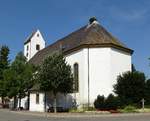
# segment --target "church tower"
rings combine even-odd
[[[26,40],[24,43],[24,55],[27,59],[28,62],[36,53],[44,48],[45,48],[45,40],[44,40],[42,35],[40,31],[38,29],[37,31],[32,33]]]

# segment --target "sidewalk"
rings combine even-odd
[[[137,116],[144,115],[150,115],[150,113],[118,113],[114,114],[98,113],[87,112],[83,113],[55,113],[57,114],[53,113],[49,113],[37,112],[23,111],[11,111],[12,113],[16,113],[22,115],[30,115],[44,117],[55,117],[59,118],[57,117],[64,118],[62,117],[66,118],[69,117],[67,118],[74,117],[114,117],[129,116],[134,116],[139,115]]]

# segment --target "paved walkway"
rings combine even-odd
[[[13,113],[24,115],[30,115],[44,117],[66,117],[64,118],[71,117],[127,117],[134,116],[138,116],[143,115],[141,116],[145,115],[146,117],[146,115],[150,116],[150,113],[121,113],[123,114],[117,113],[112,114],[108,113],[96,113],[92,112],[80,113],[55,113],[57,114],[53,113],[48,113],[38,112],[22,111],[10,111]]]
[[[99,114],[77,113],[59,113],[55,114],[53,113],[39,113],[35,112],[21,111],[12,111],[0,109],[0,121],[150,121],[150,113],[146,113],[142,114],[143,113],[124,114]]]

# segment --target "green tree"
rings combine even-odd
[[[24,92],[25,86],[25,82],[23,78],[23,74],[26,67],[26,59],[23,54],[23,53],[20,52],[20,54],[19,52],[11,66],[12,70],[16,73],[16,89],[14,87],[14,90],[9,90],[12,92],[15,90],[16,90],[17,90],[17,94],[16,95],[18,96],[19,100],[19,108],[21,104],[21,100],[24,96],[25,98],[25,90]]]
[[[145,93],[145,98],[146,102],[145,103],[149,105],[150,105],[150,80],[149,78],[146,82]]]
[[[146,79],[144,73],[143,73],[136,71],[134,72],[127,72],[123,74],[118,76],[117,80],[117,84],[114,85],[114,91],[118,96],[122,104],[127,105],[132,104],[136,104],[140,103],[141,99],[145,97],[145,93],[144,95],[145,89],[145,81]]]
[[[25,57],[24,56],[22,52],[21,52],[19,53],[18,53],[15,59],[12,63],[9,69],[5,71],[4,75],[5,83],[5,89],[7,89],[7,95],[10,97],[15,97],[13,98],[18,97],[19,99],[19,108],[21,104],[21,99],[26,96],[29,90],[33,85],[34,83],[33,78],[33,74],[35,70],[33,66],[27,62]]]
[[[37,77],[36,78],[38,79],[40,86],[41,90],[45,91],[51,91],[53,93],[54,97],[54,112],[57,112],[56,99],[57,94],[60,93],[66,94],[70,92],[72,92],[73,82],[72,74],[71,72],[71,68],[66,62],[63,56],[64,55],[55,54],[51,56],[50,56],[45,59],[43,63],[40,67],[37,74],[36,73]]]
[[[16,106],[16,100],[18,92],[17,88],[18,86],[17,75],[15,71],[14,71],[10,68],[8,69],[6,69],[3,74],[4,78],[4,86],[7,93],[7,95],[9,98],[13,98],[14,96],[14,109]]]
[[[6,93],[7,93],[5,89],[4,84],[3,74],[4,70],[8,68],[9,66],[9,62],[8,58],[9,52],[9,48],[6,46],[2,46],[0,50],[0,97],[2,97],[2,103],[4,103],[4,97],[6,97]]]

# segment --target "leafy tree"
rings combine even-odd
[[[55,54],[51,56],[50,56],[45,59],[43,63],[40,67],[37,74],[36,73],[36,77],[39,82],[41,90],[46,91],[51,91],[53,93],[54,97],[54,112],[57,112],[56,105],[56,97],[58,93],[64,93],[64,94],[68,93],[72,91],[73,84],[73,80],[71,71],[71,67],[67,64],[63,55]]]
[[[4,70],[8,68],[9,66],[9,62],[8,58],[9,52],[9,48],[6,46],[2,46],[0,50],[0,97],[2,97],[2,103],[4,103],[4,97],[6,97],[6,93],[7,93],[4,86],[3,74]]]
[[[4,80],[4,86],[7,93],[7,96],[10,98],[14,97],[14,107],[16,107],[16,100],[18,92],[17,88],[18,86],[17,81],[18,83],[17,79],[17,75],[15,71],[14,71],[10,68],[8,69],[6,69],[3,74]]]
[[[9,48],[6,46],[2,46],[0,52],[0,69],[1,73],[4,69],[8,68],[9,64],[8,56],[9,54]],[[2,74],[0,74],[0,78],[2,78]]]
[[[16,57],[15,61],[13,62],[11,66],[13,71],[16,72],[17,76],[17,80],[18,84],[17,82],[18,87],[17,88],[18,94],[17,94],[20,100],[19,101],[19,106],[20,108],[21,98],[22,98],[26,96],[26,94],[33,85],[34,84],[33,77],[33,73],[35,72],[35,68],[32,66],[34,65],[32,65],[27,62],[25,57],[21,51]]]
[[[34,71],[35,71],[33,66],[26,62],[26,58],[24,56],[22,52],[20,52],[16,57],[12,64],[11,64],[10,68],[6,70],[4,74],[5,84],[5,88],[7,91],[7,95],[10,97],[15,97],[13,98],[18,97],[19,99],[19,108],[21,104],[21,99],[26,96],[26,95],[29,90],[33,85],[33,83],[34,83],[32,78],[33,76]]]
[[[144,98],[145,94],[144,96],[145,88],[145,79],[146,81],[145,77],[144,73],[143,73],[136,71],[134,72],[127,72],[123,74],[118,76],[117,80],[117,84],[114,85],[114,91],[118,96],[122,104],[127,105],[132,104],[136,103],[134,104],[140,103],[141,99]]]
[[[145,96],[146,104],[150,105],[150,80],[149,78],[146,82],[145,92]]]
[[[16,90],[14,87],[14,90],[9,90],[12,91],[17,90],[16,96],[17,95],[18,95],[19,101],[19,108],[21,104],[21,98],[25,97],[25,90],[24,92],[25,86],[25,82],[23,77],[25,76],[23,74],[26,67],[26,59],[23,54],[23,53],[20,52],[20,54],[19,52],[11,66],[12,70],[16,73],[16,83],[15,81],[16,85]]]

